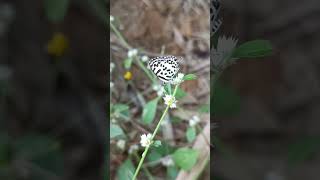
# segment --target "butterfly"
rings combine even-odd
[[[216,32],[217,32],[220,27],[222,23],[222,20],[220,19],[218,19],[218,15],[221,8],[220,0],[211,0],[210,3],[210,28],[212,37]]]
[[[170,55],[168,56],[163,56],[157,57],[150,59],[148,63],[148,67],[162,82],[166,83],[171,82],[176,75],[179,70],[180,66],[179,65],[180,59],[177,58],[177,57]]]

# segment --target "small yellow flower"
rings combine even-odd
[[[63,55],[68,47],[69,45],[68,41],[65,35],[62,33],[56,32],[58,33],[54,33],[51,40],[50,39],[47,45],[47,50],[48,54],[59,57]]]
[[[132,78],[132,73],[130,71],[126,71],[126,73],[124,75],[124,79],[127,80],[131,80]]]

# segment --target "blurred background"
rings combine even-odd
[[[108,89],[107,78],[108,66],[107,59],[108,43],[105,38],[107,33],[106,26],[107,22],[106,1],[100,0],[33,0],[29,1],[11,0],[1,0],[0,5],[0,89],[1,94],[0,133],[0,180],[58,180],[62,179],[93,180],[103,179],[103,175],[107,175],[108,167],[104,168],[107,152],[106,143],[108,135],[106,113]]]
[[[138,179],[190,179],[197,176],[201,179],[210,179],[208,162],[209,158],[209,144],[203,141],[203,136],[209,141],[209,123],[209,94],[210,90],[209,79],[210,63],[209,0],[174,0],[170,1],[134,0],[112,0],[110,4],[110,52],[110,78],[111,97],[110,108],[110,159],[111,179],[125,180],[133,173],[140,159],[143,149],[139,143],[141,134],[153,132],[165,107],[162,100],[163,93],[157,78],[152,75],[150,70],[146,69],[148,60],[156,56],[167,55],[172,55],[183,58],[181,65],[180,72],[187,74],[192,73],[198,75],[196,80],[183,82],[178,91],[178,98],[177,109],[171,109],[156,137],[157,140],[161,140],[162,144],[159,148],[152,147],[148,154]],[[193,157],[191,153],[184,157],[185,163],[179,163],[174,157],[175,152],[182,147],[194,148],[199,155],[198,164],[194,165],[190,171],[182,171],[183,167],[187,165],[189,157]],[[188,123],[194,119],[198,125],[191,127]]]
[[[297,180],[303,179],[314,180],[319,179],[320,159],[319,155],[320,141],[319,126],[320,109],[319,92],[320,85],[319,64],[319,19],[320,5],[318,0],[307,0],[302,2],[297,0],[275,0],[265,1],[243,0],[239,1],[229,0],[223,0],[221,14],[223,18],[223,25],[217,34],[238,37],[239,43],[257,39],[266,39],[272,42],[274,49],[274,55],[269,57],[249,60],[243,59],[228,69],[224,74],[220,82],[223,86],[223,90],[217,90],[213,107],[216,107],[214,121],[218,127],[213,131],[216,147],[211,159],[212,179],[219,180]]]

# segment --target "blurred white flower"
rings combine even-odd
[[[110,16],[110,22],[113,22],[114,20],[114,18],[111,14]]]
[[[170,108],[176,108],[176,105],[177,101],[174,96],[170,95],[164,95],[166,96],[162,98],[164,99],[166,105],[169,105]]]
[[[153,85],[153,90],[156,91],[158,96],[162,96],[164,94],[164,90],[165,91],[163,86],[156,84],[157,85]]]
[[[116,123],[117,123],[116,119],[111,119],[111,122],[115,124]]]
[[[178,75],[171,81],[171,85],[172,84],[176,85],[182,83],[183,81],[184,74],[182,73],[178,73]]]
[[[151,141],[152,136],[149,132],[149,134],[145,134],[141,135],[141,138],[140,143],[142,147],[146,147],[151,145],[152,142]]]
[[[194,126],[200,122],[200,118],[197,116],[196,115],[192,116],[192,117],[189,121],[189,126],[193,127]]]
[[[111,90],[114,86],[114,83],[112,82],[110,82],[110,88]]]
[[[131,154],[135,151],[139,149],[138,145],[134,144],[135,145],[131,145],[129,148],[128,153]]]
[[[125,146],[125,142],[126,144],[125,140],[121,139],[117,141],[117,144],[116,144],[119,149],[124,150]]]
[[[138,50],[136,49],[132,49],[130,50],[129,50],[127,55],[130,59],[131,58],[137,55],[138,54]]]
[[[174,164],[174,162],[170,156],[167,156],[161,159],[161,163],[162,165],[167,167],[175,165]]]
[[[149,57],[145,55],[141,57],[141,59],[143,62],[147,62],[149,59]]]

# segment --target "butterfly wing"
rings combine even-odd
[[[151,69],[154,74],[162,81],[166,83],[170,82],[177,73],[179,70],[179,66],[178,59],[174,56],[160,56],[162,57],[157,57],[150,60],[148,64],[148,68]]]

